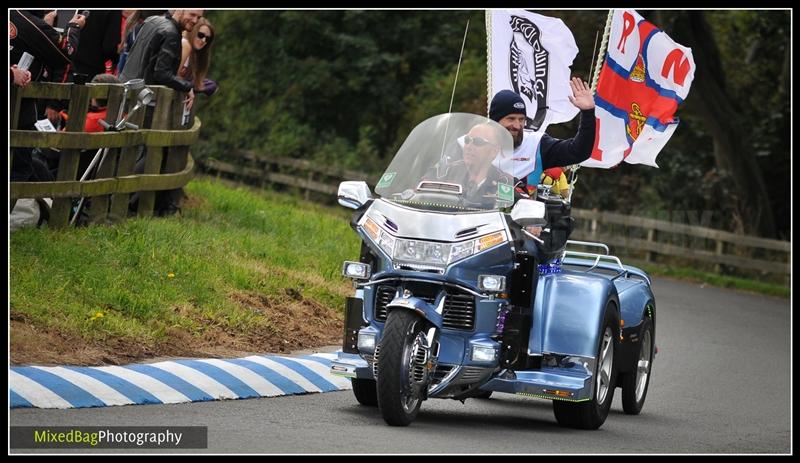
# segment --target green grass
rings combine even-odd
[[[645,265],[636,265],[652,276],[665,276],[687,281],[702,283],[720,287],[746,291],[773,296],[788,298],[790,297],[791,289],[787,286],[730,276],[711,273],[684,267],[675,267],[667,265]]]
[[[236,303],[230,296],[235,293],[283,296],[289,288],[326,306],[341,310],[348,285],[340,276],[341,261],[358,258],[359,240],[348,226],[349,214],[344,208],[321,207],[286,195],[230,188],[207,180],[194,180],[186,188],[191,201],[181,217],[154,219],[132,219],[111,227],[97,226],[66,230],[28,229],[15,232],[10,239],[10,289],[12,310],[23,314],[36,326],[94,341],[122,338],[150,344],[165,340],[176,328],[200,336],[210,323],[234,334],[275,323],[257,311]]]

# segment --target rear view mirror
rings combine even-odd
[[[543,226],[547,223],[545,219],[545,204],[539,201],[527,199],[519,199],[511,211],[511,217],[513,221],[524,227],[527,226]]]
[[[340,183],[338,191],[338,201],[340,205],[353,209],[357,209],[373,197],[368,186],[365,181],[345,181]]]

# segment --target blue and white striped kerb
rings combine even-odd
[[[274,396],[352,389],[349,379],[329,374],[331,360],[337,357],[331,353],[319,353],[297,357],[267,356],[257,355],[234,359],[194,359],[167,361],[150,364],[135,364],[123,366],[83,367],[45,367],[39,366],[11,367],[9,372],[10,408],[30,407],[41,408],[74,408],[137,404],[158,404]]]

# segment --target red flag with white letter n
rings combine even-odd
[[[657,167],[655,159],[678,125],[678,119],[674,116],[678,106],[687,97],[695,72],[695,65],[690,48],[677,44],[653,24],[644,20],[635,10],[615,10],[612,17],[612,24],[608,44],[608,53],[600,73],[595,97],[596,107],[596,135],[595,144],[590,158],[583,162],[581,166],[607,168],[612,167],[623,161],[633,164],[644,164]]]

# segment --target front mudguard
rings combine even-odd
[[[596,357],[607,303],[613,300],[614,319],[620,321],[620,307],[618,293],[612,281],[607,276],[566,270],[561,273],[542,275],[537,286],[534,309],[533,324],[528,346],[530,355],[557,354],[573,355],[583,357]],[[615,336],[619,335],[618,323],[615,323]]]
[[[411,297],[398,296],[394,298],[387,306],[387,314],[393,310],[411,310],[429,322],[438,329],[441,329],[443,324],[443,315],[437,311],[437,308],[420,298],[411,296]]]

